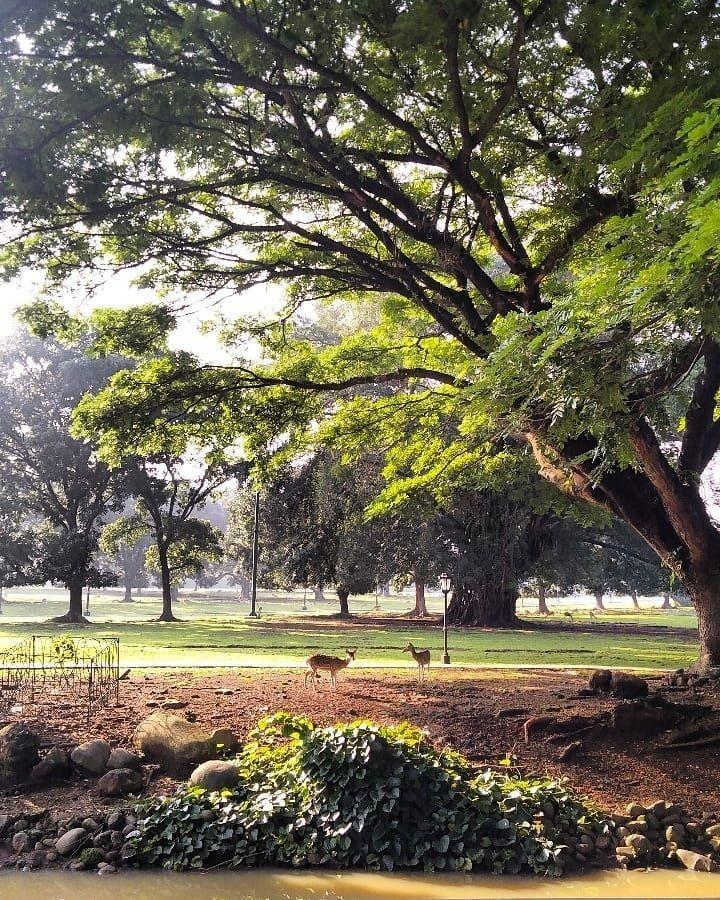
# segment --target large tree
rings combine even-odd
[[[94,444],[70,436],[72,410],[85,392],[101,388],[111,374],[128,363],[120,358],[90,359],[81,347],[65,348],[52,341],[42,342],[20,334],[7,341],[0,354],[0,369],[4,374],[0,387],[0,454],[3,460],[2,495],[11,497],[12,505],[4,509],[14,520],[10,535],[4,539],[4,567],[15,582],[42,583],[49,580],[63,583],[70,593],[69,611],[59,621],[83,622],[82,592],[84,585],[102,586],[116,582],[114,574],[95,565],[99,533],[105,518],[121,508],[127,493],[127,470],[123,467],[112,469],[99,459]]]
[[[215,416],[224,400],[239,427],[256,419],[255,389],[269,389],[268,408],[284,403],[258,430],[283,432],[289,395],[318,395],[372,382],[453,402],[463,415],[461,433],[470,446],[496,452],[499,433],[525,441],[542,474],[568,493],[604,507],[629,523],[682,579],[698,610],[702,665],[720,664],[720,536],[702,501],[697,482],[720,444],[715,405],[720,379],[717,275],[720,107],[717,103],[719,39],[717,3],[703,0],[613,3],[499,0],[481,4],[452,0],[369,0],[357,3],[217,0],[55,0],[12,5],[1,30],[3,213],[19,238],[6,254],[8,269],[35,263],[59,280],[78,267],[147,265],[143,278],[183,290],[244,291],[260,283],[291,283],[290,305],[333,294],[385,309],[389,324],[324,355],[308,353],[301,342],[274,368],[199,369],[184,355],[118,382],[114,399],[95,411],[94,423],[116,430],[120,444],[133,436],[138,416],[154,423],[169,396]],[[682,384],[688,390],[682,418],[664,400]],[[119,407],[132,411],[123,427]]]

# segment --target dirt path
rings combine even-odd
[[[408,720],[426,728],[432,740],[455,747],[477,764],[495,764],[510,751],[523,770],[568,778],[572,786],[610,810],[631,801],[682,800],[691,810],[720,810],[720,775],[716,748],[668,753],[657,750],[654,744],[635,737],[621,737],[608,729],[586,743],[575,762],[559,763],[560,745],[542,736],[526,745],[522,736],[522,722],[531,715],[551,714],[561,719],[611,708],[617,700],[578,697],[578,690],[585,685],[585,678],[551,670],[463,672],[436,672],[429,682],[419,687],[412,674],[354,672],[340,673],[337,691],[304,689],[302,673],[242,671],[237,673],[177,670],[148,674],[134,672],[122,683],[120,707],[103,710],[88,727],[82,713],[65,709],[45,710],[22,716],[42,734],[44,747],[58,744],[67,748],[91,737],[104,737],[114,745],[130,746],[135,727],[141,719],[171,696],[189,704],[179,714],[196,715],[197,721],[213,727],[230,726],[243,738],[260,716],[279,710],[305,713],[321,724],[364,717],[383,723]],[[41,806],[79,811],[92,810],[100,802],[92,795],[92,783],[77,779],[62,787],[0,800],[4,812],[21,808],[26,799]],[[149,787],[152,792],[173,790],[173,780],[156,776]],[[720,697],[707,691],[698,698],[720,711]]]

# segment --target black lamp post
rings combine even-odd
[[[253,539],[252,558],[251,604],[251,608],[249,614],[250,617],[259,617],[256,606],[257,588],[258,555],[259,533],[260,494],[258,490],[255,494]]]
[[[442,662],[446,665],[450,665],[450,657],[448,651],[447,608],[448,610],[448,595],[451,590],[451,577],[446,573],[442,573],[440,577],[440,587],[444,597],[443,628],[444,653]]]

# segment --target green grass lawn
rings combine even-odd
[[[356,599],[352,605],[361,616],[350,624],[328,618],[337,609],[336,602],[308,603],[308,611],[302,611],[303,593],[282,596],[260,593],[261,619],[247,619],[248,606],[208,592],[221,599],[183,600],[176,605],[176,614],[185,621],[171,624],[155,623],[160,604],[157,596],[145,597],[132,604],[119,603],[117,594],[93,595],[90,606],[93,627],[82,629],[44,624],[48,618],[65,612],[67,600],[61,591],[11,590],[0,620],[0,650],[31,634],[80,633],[95,636],[120,636],[122,666],[299,666],[311,652],[342,652],[345,647],[358,647],[357,664],[388,667],[413,664],[402,649],[409,641],[432,650],[434,659],[439,664],[443,633],[438,627],[404,626],[389,621],[380,625],[363,622],[363,615],[374,614],[375,596]],[[565,631],[451,629],[450,650],[454,665],[615,667],[656,669],[684,667],[697,655],[693,634],[642,633],[642,625],[694,628],[696,619],[689,609],[662,613],[655,608],[639,615],[617,606],[590,627],[587,611],[580,611],[571,598],[557,606],[575,610],[576,621]],[[410,597],[381,599],[381,612],[400,613],[410,608]],[[638,625],[638,633],[620,634],[611,625],[619,622]],[[435,597],[430,609],[440,607]]]

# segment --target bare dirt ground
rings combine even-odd
[[[41,733],[43,746],[71,747],[88,738],[104,737],[114,746],[130,746],[137,723],[170,697],[188,703],[176,714],[195,716],[198,722],[213,727],[228,726],[242,738],[260,717],[278,710],[304,713],[320,724],[366,718],[385,724],[406,720],[426,728],[432,741],[458,749],[477,765],[494,765],[510,751],[522,771],[567,777],[574,788],[610,811],[633,801],[646,802],[664,798],[683,803],[692,812],[720,811],[720,769],[717,765],[717,747],[668,751],[660,749],[662,737],[646,741],[639,734],[621,735],[606,727],[582,739],[583,747],[570,762],[558,761],[563,744],[541,734],[525,744],[522,723],[531,715],[552,715],[561,721],[575,715],[590,715],[611,709],[618,701],[610,698],[580,697],[577,692],[587,684],[585,675],[547,670],[448,672],[436,671],[426,683],[419,685],[411,672],[343,672],[338,677],[338,690],[332,691],[325,679],[319,691],[304,687],[302,672],[214,671],[176,671],[145,674],[137,670],[121,683],[120,705],[100,712],[88,727],[83,711],[62,708],[25,711],[21,718]],[[93,792],[93,782],[77,777],[58,787],[0,796],[0,812],[18,813],[29,803],[69,815],[90,812],[104,804]],[[709,719],[720,723],[720,694],[709,689],[667,695],[672,700],[701,702],[714,707]],[[162,793],[174,790],[175,781],[152,770],[147,792]],[[650,685],[660,686],[659,678]]]

